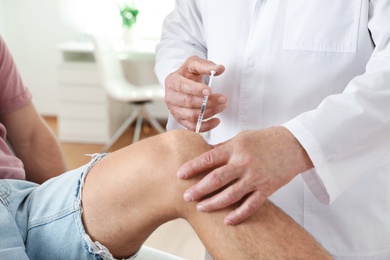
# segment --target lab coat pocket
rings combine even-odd
[[[357,51],[358,32],[359,26],[359,20],[361,9],[361,0],[288,0],[286,13],[285,28],[283,42],[283,49],[290,50],[347,53],[353,53]]]

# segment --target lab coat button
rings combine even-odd
[[[251,58],[249,58],[247,65],[248,68],[251,68],[255,66],[255,60],[252,56]]]

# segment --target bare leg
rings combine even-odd
[[[92,168],[87,177],[83,192],[83,220],[88,233],[94,240],[98,241],[107,247],[115,257],[126,257],[134,253],[157,227],[166,222],[178,218],[184,218],[190,223],[208,250],[215,259],[277,259],[293,258],[302,259],[308,258],[313,259],[317,256],[322,259],[326,259],[327,254],[316,242],[316,241],[289,217],[269,202],[265,203],[253,216],[238,226],[227,226],[223,224],[223,218],[231,208],[211,213],[196,212],[195,203],[185,203],[182,197],[184,190],[197,181],[196,179],[187,181],[179,180],[176,176],[177,169],[185,162],[210,149],[199,135],[183,130],[178,130],[165,133],[142,141],[122,149],[104,158]]]

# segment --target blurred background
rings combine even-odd
[[[124,1],[108,0],[36,0],[32,1],[24,0],[0,0],[0,32],[11,50],[21,72],[24,81],[33,93],[36,106],[39,112],[44,115],[56,115],[59,109],[59,105],[56,98],[58,95],[57,66],[61,61],[61,55],[58,48],[62,43],[75,40],[82,40],[87,34],[103,32],[120,37],[123,33],[121,19],[118,8],[118,4],[123,4]],[[136,0],[132,1],[139,11],[134,29],[134,36],[140,39],[156,40],[160,37],[163,19],[174,8],[174,0]]]
[[[101,152],[107,138],[103,136],[90,139],[91,133],[112,123],[113,119],[123,112],[119,109],[107,112],[109,106],[106,99],[96,102],[97,98],[103,91],[95,80],[91,83],[86,72],[90,69],[95,70],[94,59],[90,57],[93,53],[88,35],[99,33],[107,34],[123,43],[118,55],[122,62],[124,72],[130,81],[147,82],[157,82],[153,71],[154,59],[154,48],[160,36],[164,18],[174,7],[174,0],[56,0],[0,0],[0,33],[5,40],[16,62],[24,82],[33,94],[33,101],[39,112],[60,139],[69,168],[75,168],[85,163],[90,159],[83,154]],[[187,259],[203,259],[204,248],[188,224],[182,220],[177,220],[168,223],[156,231],[145,244]],[[125,4],[134,6],[138,12],[136,23],[132,28],[130,41],[126,40],[119,9]],[[162,101],[151,104],[151,113],[165,126],[168,111]],[[113,151],[131,143],[135,127],[131,126],[108,151]],[[156,134],[153,128],[144,123],[142,138]],[[97,119],[91,117],[102,110],[105,117]],[[69,85],[77,91],[70,96]],[[90,92],[81,91],[88,88]],[[137,70],[142,65],[142,71]],[[80,117],[86,111],[86,116]]]

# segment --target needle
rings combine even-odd
[[[196,133],[199,133],[200,128],[202,123],[204,114],[206,107],[206,105],[208,100],[208,96],[204,96],[203,102],[201,108],[197,123],[196,128]],[[210,71],[211,75],[209,81],[208,87],[209,86],[211,88],[212,83],[214,75],[216,74],[216,71],[214,70],[212,70]]]

